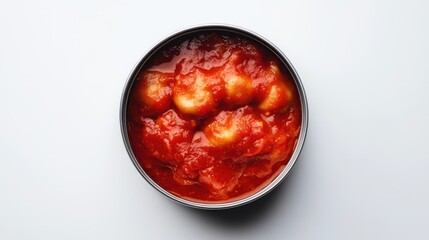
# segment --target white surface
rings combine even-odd
[[[213,1],[205,6],[199,1],[167,3],[156,1],[152,3],[113,1],[21,1],[1,0],[0,9],[0,239],[289,239],[429,239],[429,149],[428,145],[429,127],[429,72],[428,68],[429,42],[429,1],[424,1],[302,1],[255,4],[250,1]],[[153,45],[171,33],[189,26],[203,23],[227,23],[242,26],[263,35],[283,50],[295,66],[307,91],[310,109],[310,123],[306,144],[298,163],[286,181],[273,193],[254,204],[231,211],[219,212],[205,212],[186,208],[173,203],[149,186],[134,168],[124,148],[120,134],[118,113],[121,93],[127,76],[138,59]]]

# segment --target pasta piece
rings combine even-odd
[[[267,141],[266,135],[269,131],[267,123],[261,118],[259,113],[250,107],[244,107],[234,111],[225,111],[220,113],[209,122],[203,130],[208,140],[216,147],[241,149],[225,157],[239,160],[245,157],[253,156],[258,154],[266,149]]]
[[[204,128],[204,132],[206,136],[209,140],[214,146],[224,146],[232,143],[238,140],[240,132],[239,131],[239,122],[237,122],[233,115],[233,112],[225,112],[227,111],[221,113],[215,117],[213,121]]]
[[[247,103],[251,101],[252,95],[252,83],[251,79],[243,75],[233,74],[228,74],[224,77],[226,93],[227,101],[227,102],[234,105],[242,105]]]
[[[173,99],[175,104],[179,110],[183,113],[189,114],[197,116],[203,116],[211,111],[215,108],[216,104],[213,94],[210,89],[205,75],[197,70],[194,72],[184,76],[179,76],[175,85],[173,89]]]
[[[166,74],[161,73],[159,72],[147,71],[142,74],[140,79],[141,83],[137,91],[138,97],[146,108],[150,111],[157,113],[163,113],[171,107],[171,95],[172,91],[170,87],[170,83],[172,82],[172,77]]]
[[[292,100],[293,95],[292,93],[291,86],[287,85],[277,65],[272,61],[265,77],[268,84],[263,87],[264,91],[264,94],[261,94],[262,98],[258,106],[264,115],[268,116],[276,112],[282,111],[287,108],[290,104]]]
[[[292,99],[292,93],[291,89],[287,87],[284,83],[280,82],[274,82],[269,88],[267,96],[262,100],[258,106],[258,107],[264,114],[264,115],[268,116],[274,113],[275,112],[280,111],[288,107]]]

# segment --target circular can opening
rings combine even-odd
[[[225,209],[243,205],[262,197],[278,185],[286,176],[294,165],[303,146],[308,124],[308,109],[305,91],[297,73],[288,59],[277,47],[257,34],[238,27],[223,25],[206,25],[186,29],[171,35],[159,43],[143,56],[132,71],[126,83],[121,100],[120,119],[123,140],[132,162],[143,177],[156,189],[171,199],[187,206],[204,209]]]

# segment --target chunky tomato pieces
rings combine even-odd
[[[274,179],[287,163],[293,152],[300,131],[301,117],[301,107],[297,91],[289,72],[281,67],[277,58],[262,46],[250,40],[241,37],[211,33],[204,33],[190,38],[180,39],[160,50],[159,54],[152,57],[140,72],[131,90],[127,116],[128,129],[131,146],[140,164],[148,175],[161,187],[180,197],[201,202],[223,202],[245,197],[261,189]]]

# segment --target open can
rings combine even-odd
[[[239,27],[227,25],[220,25],[206,25],[189,28],[175,33],[169,36],[160,42],[141,58],[133,69],[126,82],[121,99],[120,114],[120,124],[123,140],[128,153],[134,165],[147,182],[149,182],[153,187],[166,196],[175,201],[186,206],[202,209],[216,210],[232,208],[244,205],[262,197],[279,185],[286,177],[291,170],[298,158],[304,143],[308,126],[308,109],[305,91],[298,74],[286,56],[273,44],[264,38],[253,32]],[[129,103],[130,91],[140,71],[147,61],[164,46],[180,38],[190,36],[205,32],[218,32],[236,35],[253,40],[269,50],[289,72],[297,89],[301,105],[301,110],[302,114],[300,131],[294,151],[286,165],[282,170],[271,182],[261,189],[247,197],[229,202],[215,203],[207,203],[188,200],[177,196],[162,188],[152,179],[148,175],[142,167],[136,157],[130,144],[129,133],[127,127],[127,110]]]

